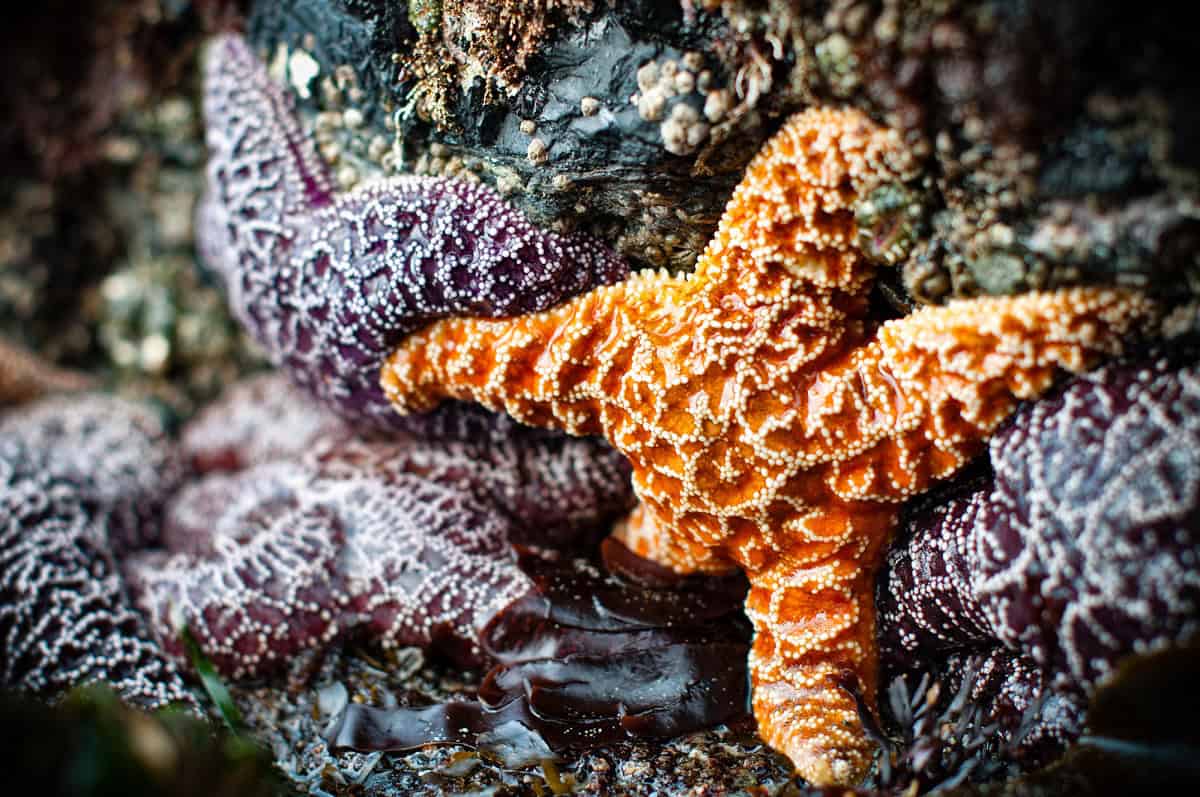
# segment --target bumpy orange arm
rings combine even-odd
[[[852,539],[835,554],[824,558],[808,557],[800,546],[749,575],[751,589],[745,606],[756,632],[749,660],[753,709],[762,738],[789,756],[805,779],[817,785],[848,784],[860,781],[874,761],[875,743],[866,735],[859,714],[859,700],[874,708],[878,663],[875,637],[874,574],[895,521],[893,508],[876,504],[830,504],[814,512],[816,523],[843,527]]]
[[[604,405],[621,391],[638,391],[640,386],[635,380],[623,379],[633,358],[649,356],[653,342],[639,332],[639,316],[661,304],[663,291],[645,291],[650,275],[635,275],[627,281],[590,292],[552,310],[511,320],[446,319],[408,337],[387,360],[381,372],[381,385],[400,413],[426,411],[445,399],[473,401],[508,414],[529,425],[555,427],[580,436],[604,432]]]
[[[856,403],[858,435],[879,441],[854,457],[834,463],[825,476],[828,486],[842,499],[899,501],[927,489],[932,481],[947,478],[979,452],[988,435],[1024,400],[1042,395],[1064,371],[1078,373],[1094,366],[1103,357],[1119,354],[1128,339],[1155,335],[1161,311],[1155,302],[1134,291],[1081,287],[1054,291],[956,301],[942,307],[930,307],[883,325],[871,343],[855,351],[851,365],[837,375],[840,391],[828,390],[840,403]]]
[[[812,546],[801,543],[761,570],[748,572],[752,586],[746,608],[757,630],[750,661],[754,708],[762,737],[789,756],[808,780],[819,783],[853,783],[869,768],[873,749],[862,728],[852,688],[873,707],[877,676],[874,636],[873,578],[894,519],[893,503],[926,489],[933,480],[950,476],[978,451],[989,434],[1014,410],[1018,402],[1045,393],[1060,370],[1078,372],[1093,366],[1101,356],[1117,354],[1129,338],[1154,332],[1160,313],[1155,303],[1134,292],[1078,287],[1061,291],[965,301],[923,310],[883,326],[873,342],[855,351],[846,365],[826,372],[815,412],[857,413],[858,423],[843,441],[879,439],[856,457],[831,463],[823,476],[827,487],[843,500],[826,502],[800,524],[844,529],[845,544],[828,559],[797,561],[796,556]]]

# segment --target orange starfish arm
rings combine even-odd
[[[827,389],[827,405],[857,404],[856,436],[863,442],[878,440],[874,445],[860,445],[861,453],[834,463],[827,475],[828,488],[845,500],[901,501],[928,488],[933,481],[949,477],[979,452],[986,439],[1021,401],[1042,395],[1064,371],[1078,373],[1094,366],[1103,357],[1118,354],[1127,339],[1154,335],[1160,315],[1159,305],[1138,292],[1116,289],[1080,287],[1049,292],[956,301],[942,307],[930,307],[883,325],[871,343],[855,351],[850,367],[824,375],[841,384]]]
[[[663,301],[662,293],[670,293],[670,285],[657,285],[658,277],[644,272],[616,285],[598,289],[549,311],[509,320],[445,319],[409,336],[387,360],[380,381],[396,408],[403,413],[431,409],[446,398],[474,401],[509,414],[526,424],[558,427],[577,435],[602,433],[605,399],[639,391],[639,386],[623,379],[633,359],[645,358],[654,342],[639,334],[640,317],[666,311],[671,300]]]
[[[855,783],[863,778],[873,762],[875,746],[863,730],[857,698],[874,708],[877,677],[874,592],[875,571],[894,524],[894,513],[875,507],[833,503],[810,518],[813,526],[840,527],[853,533],[853,544],[841,544],[834,555],[820,555],[829,548],[815,537],[760,570],[748,573],[751,585],[745,608],[756,630],[749,661],[753,709],[761,736],[773,747],[787,754],[806,780],[818,785]]]
[[[400,413],[428,410],[445,398],[473,400],[533,425],[554,425],[576,434],[615,433],[631,438],[664,427],[695,425],[695,411],[679,405],[679,398],[700,388],[715,395],[710,404],[729,404],[739,397],[723,397],[732,362],[752,346],[771,350],[773,368],[794,369],[826,354],[841,339],[840,326],[865,310],[865,292],[875,267],[858,253],[854,208],[861,193],[911,167],[897,137],[854,110],[814,109],[793,117],[752,161],[727,206],[715,236],[701,256],[693,274],[677,277],[643,271],[620,284],[598,289],[546,312],[506,320],[446,319],[408,337],[386,362],[380,380]],[[641,424],[618,407],[650,404],[653,417]]]

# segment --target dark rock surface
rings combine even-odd
[[[325,152],[347,167],[347,180],[394,169],[473,174],[495,184],[536,221],[589,230],[638,263],[687,269],[705,242],[742,165],[787,113],[810,104],[852,104],[900,130],[927,168],[913,196],[916,240],[899,263],[898,281],[921,303],[980,293],[1003,293],[1084,281],[1140,286],[1182,300],[1200,293],[1200,196],[1197,192],[1198,87],[1187,77],[1189,40],[1166,3],[1100,9],[1082,3],[833,1],[808,5],[747,0],[567,3],[591,9],[564,16],[540,38],[519,80],[498,81],[463,34],[472,19],[473,2],[420,3],[422,34],[399,5],[365,0],[293,0],[252,4],[248,25],[251,40],[287,66],[330,143]],[[521,15],[513,3],[500,14]]]

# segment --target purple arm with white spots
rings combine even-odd
[[[335,195],[327,170],[295,117],[291,103],[240,37],[228,35],[215,39],[208,54],[204,105],[209,150],[208,191],[197,213],[197,243],[203,259],[223,276],[235,312],[276,364],[328,406],[355,422],[392,427],[405,425],[386,400],[378,383],[382,360],[405,335],[443,316],[512,316],[543,310],[599,285],[614,282],[628,275],[625,263],[596,241],[539,230],[488,187],[447,178],[398,177]]]
[[[1138,361],[1119,362],[1077,378],[1048,398],[1023,407],[989,444],[994,476],[980,489],[910,518],[908,540],[890,553],[879,586],[879,633],[883,660],[911,668],[940,658],[952,677],[970,652],[980,652],[1007,660],[991,680],[1002,685],[987,696],[990,714],[1013,728],[1024,710],[1048,687],[1055,692],[1035,731],[1059,745],[1078,733],[1083,704],[1124,657],[1194,638],[1200,630],[1200,360],[1194,350]]]
[[[569,543],[606,528],[615,515],[629,508],[633,495],[626,461],[602,440],[551,435],[456,404],[428,420],[429,439],[400,434],[381,441],[355,440],[276,376],[233,389],[184,430],[185,454],[217,471],[181,491],[169,505],[164,523],[165,551],[129,557],[125,570],[135,596],[164,645],[179,657],[178,626],[185,622],[216,666],[232,678],[270,673],[300,651],[319,648],[337,636],[361,635],[385,645],[435,645],[464,663],[479,664],[486,658],[479,644],[488,619],[533,589],[529,578],[517,565],[512,543]],[[290,448],[275,434],[275,427],[296,418],[307,419]]]
[[[91,682],[106,682],[127,702],[153,708],[177,701],[196,706],[174,665],[164,655],[127,598],[113,555],[141,539],[166,494],[177,486],[181,470],[159,421],[148,409],[112,398],[97,395],[47,400],[0,417],[0,685],[53,698],[76,686]]]

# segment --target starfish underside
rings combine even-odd
[[[858,250],[854,207],[872,188],[899,180],[909,168],[896,136],[852,110],[813,110],[794,116],[751,163],[693,275],[642,274],[583,295],[552,310],[509,320],[446,319],[402,341],[382,370],[383,387],[400,413],[429,410],[446,398],[478,402],[530,424],[605,436],[631,460],[640,505],[616,533],[631,549],[682,572],[720,572],[740,565],[752,582],[746,609],[757,630],[750,659],[754,710],[764,739],[790,756],[805,779],[821,785],[860,780],[873,757],[854,692],[874,706],[877,663],[872,583],[900,501],[955,473],[1020,401],[1048,389],[1059,369],[1082,370],[1154,321],[1157,309],[1139,295],[1118,290],[1082,289],[956,302],[873,327],[866,315],[873,267]]]

